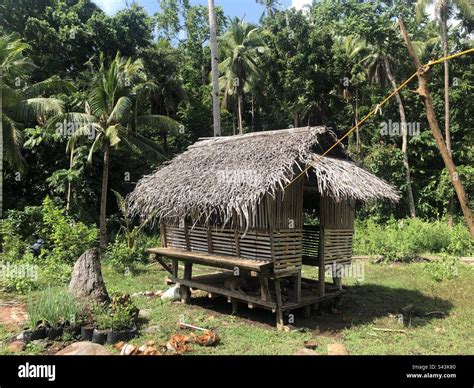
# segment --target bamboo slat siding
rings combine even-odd
[[[294,273],[299,271],[302,266],[302,243],[303,235],[301,229],[289,229],[285,230],[274,230],[272,233],[272,249],[274,265],[274,272],[277,276],[281,274],[286,274],[292,272]]]
[[[306,225],[303,229],[303,255],[318,258],[319,254],[320,234],[320,229],[319,225],[312,226]]]
[[[325,264],[328,265],[335,263],[340,264],[350,264],[352,257],[352,251],[353,229],[325,229],[324,248]]]
[[[320,214],[321,224],[327,229],[354,229],[355,201],[345,201],[337,202],[333,199],[329,197],[321,196],[320,205]]]
[[[166,230],[166,247],[198,252],[211,253],[216,255],[242,257],[241,258],[257,260],[268,260],[272,258],[271,253],[271,243],[270,232],[264,231],[248,231],[245,235],[242,233],[237,234],[237,244],[236,243],[235,229],[206,228],[201,226],[196,226],[188,230],[189,249],[187,249],[186,236],[186,228],[182,227],[167,225],[161,228]],[[238,244],[240,254],[237,253],[237,245]]]

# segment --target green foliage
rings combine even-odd
[[[426,222],[419,219],[406,219],[398,221],[391,219],[384,226],[371,219],[364,221],[357,222],[354,244],[354,252],[358,254],[381,255],[387,260],[402,261],[414,259],[424,253],[441,253],[445,252],[452,255],[467,256],[474,254],[474,242],[470,237],[467,228],[461,223],[449,229],[447,222],[438,221],[432,222]]]
[[[66,321],[73,323],[77,321],[83,309],[83,305],[72,297],[66,290],[55,288],[48,288],[32,299],[29,300],[27,308],[28,316],[28,323],[30,328],[35,328],[39,322],[43,322],[48,323],[53,326]]]
[[[55,205],[51,199],[48,197],[44,200],[42,209],[43,213],[44,235],[47,242],[50,248],[50,255],[60,262],[73,263],[79,258],[79,256],[96,243],[98,236],[98,230],[94,227],[89,227],[80,222],[76,222],[64,214],[64,210]]]
[[[128,294],[116,294],[112,296],[112,301],[110,305],[106,306],[102,305],[93,307],[92,313],[94,323],[98,329],[106,329],[121,330],[131,328],[135,325],[138,318],[139,311]]]
[[[2,239],[2,247],[1,260],[4,265],[12,268],[8,273],[12,275],[0,277],[1,286],[8,290],[25,293],[37,288],[42,288],[50,284],[60,284],[66,282],[72,270],[72,265],[84,251],[96,244],[98,233],[96,226],[89,227],[81,222],[76,222],[70,217],[65,215],[64,210],[55,204],[48,196],[41,207],[27,207],[22,211],[10,211],[1,223],[0,235]],[[30,246],[39,238],[44,239],[44,245],[39,256],[35,257],[30,251]]]
[[[127,243],[127,242],[122,239],[117,237],[113,243],[109,244],[105,257],[107,263],[110,264],[113,269],[118,272],[127,272],[131,274],[135,271],[137,262],[142,261],[144,252],[142,250],[135,247],[130,248]]]
[[[458,276],[459,270],[459,259],[448,255],[443,255],[441,259],[436,260],[426,264],[424,269],[430,276],[434,281],[439,282],[452,279]]]

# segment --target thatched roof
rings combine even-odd
[[[306,165],[332,146],[336,141],[335,133],[324,127],[310,127],[277,131],[261,132],[237,136],[205,139],[189,147],[187,151],[176,157],[153,173],[140,180],[132,194],[127,198],[132,214],[138,215],[142,218],[157,217],[183,218],[190,215],[194,218],[218,215],[221,220],[228,222],[234,213],[244,217],[254,210],[265,194],[273,195],[287,185]],[[364,201],[372,199],[386,199],[398,202],[399,196],[395,188],[360,167],[349,158],[340,144],[329,155],[320,159],[307,174],[315,174],[318,191],[337,200],[354,199]]]

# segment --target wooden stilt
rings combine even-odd
[[[191,295],[190,288],[187,286],[182,285],[180,286],[180,290],[181,302],[184,303],[188,304],[190,303]],[[186,262],[184,266],[184,280],[191,280],[192,276],[192,263]]]
[[[276,319],[277,329],[280,330],[284,330],[284,324],[282,306],[283,306],[282,299],[280,281],[280,279],[276,278],[278,279],[274,279],[275,290],[276,294],[276,302],[277,306],[276,311]]]
[[[294,290],[294,299],[296,303],[300,303],[301,301],[301,270],[299,270],[299,271],[293,278],[294,282],[293,284]]]
[[[305,306],[303,309],[303,315],[305,319],[309,319],[311,316],[311,306],[309,305],[310,306]]]
[[[325,262],[324,241],[324,229],[325,228],[321,227],[320,232],[320,236],[319,257],[319,276],[318,281],[319,281],[318,285],[319,297],[323,297],[325,294]]]
[[[269,289],[268,281],[268,277],[263,275],[259,275],[258,277],[259,277],[261,292],[261,296],[262,300],[267,301],[272,301],[271,295]]]

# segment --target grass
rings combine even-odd
[[[155,340],[159,343],[166,343],[170,336],[180,331],[176,325],[180,319],[198,326],[217,330],[222,342],[218,346],[207,348],[194,345],[191,354],[214,355],[280,355],[293,354],[302,347],[305,340],[315,341],[320,345],[315,351],[322,355],[327,353],[327,345],[336,342],[345,344],[350,354],[359,355],[405,354],[409,355],[428,354],[474,354],[474,305],[471,300],[474,293],[474,267],[460,264],[458,277],[440,282],[433,281],[425,263],[397,264],[373,264],[364,260],[365,280],[348,279],[350,287],[341,307],[336,311],[326,307],[307,320],[296,312],[294,324],[300,331],[288,332],[278,332],[274,327],[274,316],[271,312],[243,307],[238,316],[232,316],[230,304],[218,299],[209,299],[205,296],[193,295],[192,305],[185,305],[137,296],[133,299],[146,318],[142,327],[159,326],[159,331],[142,335],[130,342],[140,346],[148,340]],[[120,275],[105,266],[103,272],[109,292],[133,293],[143,291],[165,290],[164,281],[167,273],[155,267],[141,267],[137,275],[132,276]],[[405,323],[400,322],[398,316],[400,309],[409,304],[414,304],[411,316]],[[307,277],[315,272],[315,268],[305,268],[304,272]],[[0,327],[0,340],[10,335]],[[196,274],[202,274],[207,270],[196,266]],[[373,328],[404,331],[378,331]],[[444,314],[425,314],[440,311]],[[35,353],[35,348],[30,348],[29,353]],[[5,347],[0,348],[0,352],[5,353]]]

